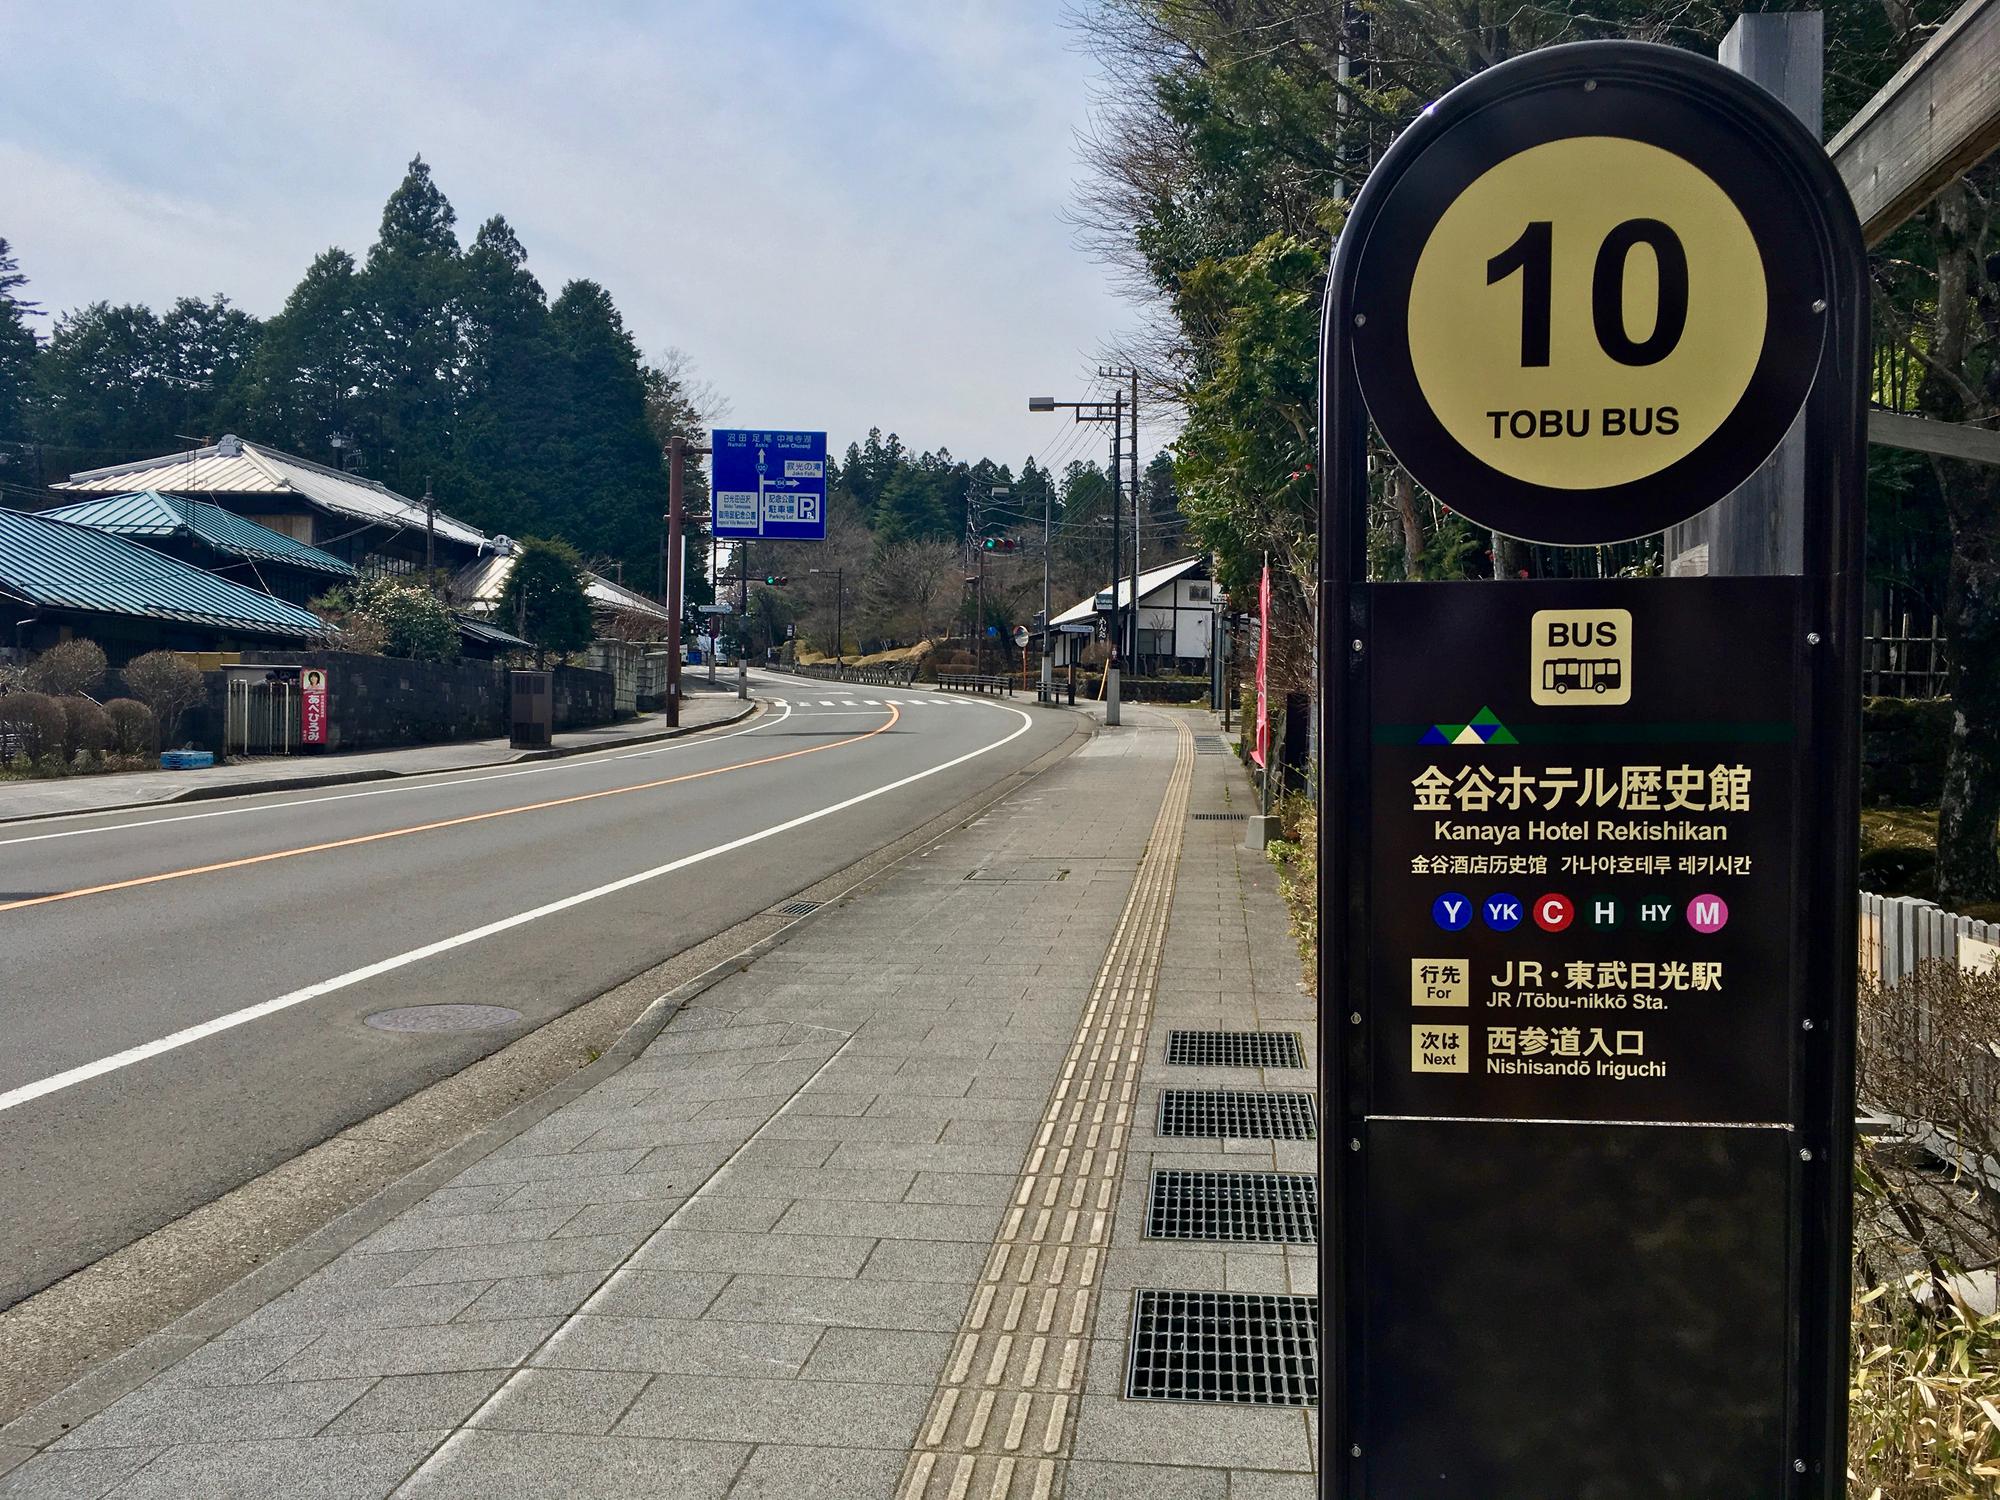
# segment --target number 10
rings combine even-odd
[[[1681,241],[1670,227],[1655,219],[1629,219],[1612,228],[1599,247],[1592,277],[1592,322],[1599,345],[1614,361],[1633,367],[1662,362],[1678,344],[1686,326],[1688,294],[1688,265]],[[1522,275],[1521,366],[1547,367],[1551,360],[1553,222],[1532,220],[1513,244],[1487,261],[1487,285],[1495,285],[1519,271]],[[1629,255],[1638,244],[1652,249],[1657,269],[1657,300],[1652,331],[1644,340],[1633,340],[1627,332],[1623,276]]]

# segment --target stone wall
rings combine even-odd
[[[558,731],[606,724],[618,717],[615,680],[610,673],[586,668],[560,665],[553,668],[554,728]]]
[[[506,736],[510,706],[508,670],[497,663],[468,660],[444,663],[330,651],[244,651],[239,658],[243,666],[323,667],[329,672],[328,750],[364,750]],[[614,682],[609,673],[574,667],[555,668],[555,723],[557,730],[605,724],[616,718]],[[187,714],[180,739],[223,754],[226,725],[226,673],[207,672],[208,699]]]

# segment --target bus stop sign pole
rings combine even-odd
[[[1843,1495],[1853,1100],[1859,632],[1867,298],[1859,224],[1825,153],[1781,103],[1714,62],[1662,46],[1594,41],[1547,49],[1485,71],[1435,104],[1388,151],[1355,201],[1333,261],[1322,352],[1321,684],[1329,729],[1320,870],[1325,1236],[1320,1306],[1326,1401],[1323,1492],[1347,1500],[1830,1500]],[[1655,535],[1720,501],[1761,465],[1803,412],[1807,464],[1804,572],[1790,576],[1384,583],[1367,578],[1370,430],[1422,486],[1472,524],[1536,543],[1586,547]]]

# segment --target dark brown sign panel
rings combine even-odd
[[[1323,387],[1322,663],[1328,729],[1321,871],[1329,1219],[1323,1284],[1328,1493],[1358,1500],[1830,1500],[1843,1493],[1854,910],[1855,740],[1865,290],[1854,214],[1818,146],[1762,91],[1701,58],[1635,43],[1554,48],[1491,70],[1436,104],[1371,174],[1343,233],[1329,298]],[[1521,537],[1581,545],[1643,535],[1712,505],[1754,470],[1804,411],[1809,445],[1805,577],[1374,584],[1365,579],[1368,417],[1410,472],[1458,512]]]

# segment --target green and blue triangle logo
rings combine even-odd
[[[1519,741],[1488,707],[1483,707],[1470,721],[1463,723],[1437,723],[1432,725],[1419,740],[1419,744],[1476,746],[1489,745],[1517,745]]]

